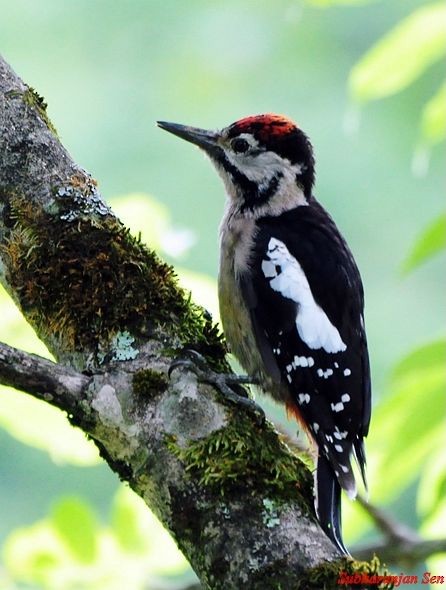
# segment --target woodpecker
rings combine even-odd
[[[224,333],[232,351],[248,374],[258,381],[262,388],[294,415],[317,446],[318,456],[315,477],[315,508],[321,527],[341,552],[348,555],[341,534],[341,488],[353,499],[357,493],[350,457],[355,457],[366,488],[364,438],[368,433],[371,409],[371,381],[363,313],[364,301],[362,281],[351,251],[331,217],[313,195],[315,164],[312,146],[308,137],[292,120],[277,114],[263,114],[244,118],[217,132],[166,122],[157,122],[160,127],[200,147],[209,157],[223,180],[227,195],[225,211],[220,228],[219,302]]]

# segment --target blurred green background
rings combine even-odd
[[[195,149],[155,128],[157,118],[215,129],[246,115],[270,111],[288,114],[311,136],[317,159],[316,195],[331,212],[355,253],[365,283],[367,324],[374,383],[375,414],[368,443],[371,499],[429,538],[445,534],[446,515],[444,454],[444,262],[445,228],[443,213],[445,102],[442,61],[446,48],[445,5],[417,0],[283,0],[207,2],[203,0],[87,0],[0,0],[0,52],[26,82],[46,98],[49,114],[65,146],[77,162],[98,179],[102,193],[126,223],[179,269],[180,279],[192,290],[194,298],[216,314],[217,229],[223,208],[224,190],[213,169]],[[3,546],[0,588],[170,589],[183,587],[194,579],[184,560],[150,514],[97,457],[94,448],[56,411],[15,391],[0,390],[0,540]],[[4,293],[0,295],[1,340],[30,351],[48,354]],[[378,537],[369,519],[355,505],[345,505],[345,537],[349,546]],[[410,564],[408,573],[422,572],[427,566],[433,573],[446,575],[446,562],[437,557],[426,564]],[[296,428],[269,404],[270,414],[292,432]]]

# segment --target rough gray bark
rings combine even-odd
[[[319,573],[315,587],[336,587],[336,570],[346,565],[341,561],[324,574],[327,562],[336,562],[340,556],[316,523],[312,510],[310,474],[305,466],[285,447],[269,424],[258,425],[251,415],[224,403],[213,387],[199,382],[194,374],[181,368],[166,376],[173,357],[186,345],[201,351],[216,368],[226,368],[223,344],[206,315],[179,288],[170,269],[129,235],[102,199],[93,180],[66,152],[47,118],[44,102],[0,59],[0,280],[61,365],[3,346],[0,350],[0,380],[66,410],[71,421],[91,437],[112,469],[138,493],[168,529],[207,589],[310,588],[309,571]]]

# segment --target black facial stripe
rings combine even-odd
[[[269,200],[274,195],[277,190],[280,181],[284,174],[279,170],[271,179],[268,185],[262,188],[259,194],[258,201],[265,202]]]
[[[221,155],[218,160],[225,169],[232,177],[234,184],[240,187],[244,196],[246,195],[245,199],[246,198],[254,200],[258,192],[258,187],[256,183],[250,180],[235,166],[229,161],[225,153],[221,150]]]
[[[277,190],[281,179],[283,176],[282,172],[278,171],[270,180],[267,186],[262,187],[261,189],[256,185],[257,190],[253,199],[252,196],[244,195],[244,202],[241,208],[241,211],[251,210],[252,211],[256,208],[261,206],[267,202],[273,197]]]

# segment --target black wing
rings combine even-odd
[[[367,347],[363,319],[363,289],[359,273],[350,251],[331,218],[315,200],[308,206],[302,206],[276,217],[266,217],[259,220],[254,249],[250,262],[250,275],[241,277],[243,292],[267,371],[279,372],[282,382],[287,385],[290,396],[317,442],[321,453],[326,456],[340,484],[352,496],[356,491],[350,464],[350,454],[354,449],[363,474],[365,461],[362,439],[367,434],[370,418],[370,380]]]

